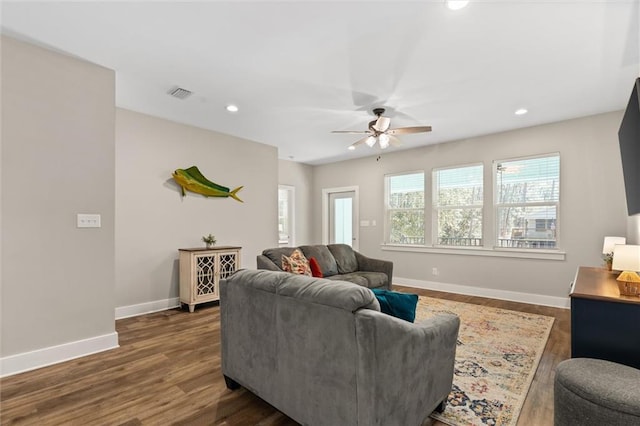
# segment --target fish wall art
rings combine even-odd
[[[244,202],[237,196],[237,192],[241,190],[243,186],[238,187],[231,191],[228,187],[225,187],[212,182],[205,178],[196,166],[192,166],[186,169],[177,169],[172,173],[173,179],[181,186],[181,192],[183,197],[186,195],[185,190],[202,195],[206,197],[230,197],[240,202]]]

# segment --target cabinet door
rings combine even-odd
[[[195,272],[194,289],[195,300],[208,299],[217,294],[215,282],[216,278],[216,255],[212,253],[208,253],[204,254],[195,254],[194,256]]]
[[[238,254],[237,250],[232,252],[222,252],[218,254],[218,271],[219,275],[218,280],[224,279],[228,277],[235,272],[238,268],[239,262]]]

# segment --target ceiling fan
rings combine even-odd
[[[391,145],[396,146],[401,145],[400,140],[394,135],[410,134],[414,133],[429,132],[432,130],[431,126],[419,126],[390,129],[390,118],[381,115],[385,113],[385,108],[376,108],[372,111],[378,118],[368,123],[368,130],[362,131],[332,131],[332,133],[361,134],[368,135],[349,146],[349,150],[354,150],[358,145],[365,144],[372,148],[377,142],[381,149],[386,149]]]

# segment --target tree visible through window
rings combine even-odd
[[[433,196],[434,219],[436,223],[436,237],[435,244],[450,246],[482,246],[483,206],[483,165],[473,165],[462,167],[433,170],[434,189]]]
[[[424,193],[424,172],[418,172],[385,177],[386,197],[386,220],[387,242],[393,244],[424,245],[425,240],[424,223],[424,208],[425,204]]]
[[[558,227],[559,185],[560,160],[558,153],[546,156],[534,158],[510,160],[497,162],[495,167],[497,232],[497,247],[532,248],[542,249],[549,248],[556,248]]]

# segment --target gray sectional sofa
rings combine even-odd
[[[331,280],[338,280],[351,282],[369,288],[391,289],[393,269],[393,262],[370,258],[354,250],[350,246],[343,244],[334,244],[330,245],[306,245],[298,247],[292,247],[270,248],[263,251],[261,255],[257,256],[257,268],[278,271],[282,271],[282,255],[290,256],[296,248],[300,249],[307,259],[315,257],[319,264],[324,278]]]
[[[456,315],[436,316],[425,322],[415,324],[381,313],[378,302],[370,289],[351,283],[267,270],[240,270],[220,283],[222,372],[229,388],[234,389],[241,385],[298,422],[304,425],[327,426],[419,426],[434,409],[442,409],[452,386],[454,362],[459,321]]]

